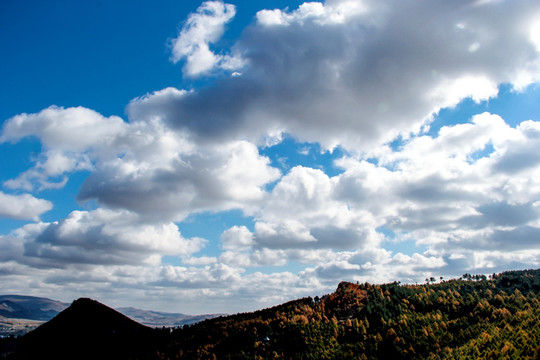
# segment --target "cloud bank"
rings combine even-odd
[[[2,144],[35,136],[43,145],[31,168],[2,184],[8,191],[61,189],[72,174],[85,170],[90,173],[79,190],[78,199],[82,204],[96,204],[92,210],[75,210],[55,222],[39,222],[39,217],[54,205],[31,195],[16,195],[0,192],[0,216],[35,221],[0,237],[0,270],[6,290],[21,292],[20,281],[33,277],[33,288],[43,295],[69,287],[73,293],[87,288],[114,301],[143,295],[149,302],[175,298],[186,312],[251,310],[296,297],[328,292],[341,280],[380,282],[399,280],[414,283],[432,275],[459,276],[464,271],[477,273],[540,266],[540,155],[540,124],[537,119],[507,119],[487,111],[428,132],[439,111],[457,105],[466,98],[481,104],[498,96],[501,84],[509,85],[516,91],[528,91],[540,78],[540,50],[538,36],[540,5],[530,1],[509,2],[445,1],[335,1],[304,3],[296,9],[262,9],[230,49],[218,50],[217,43],[236,14],[235,6],[216,1],[204,2],[185,22],[172,44],[172,62],[181,62],[185,77],[218,76],[214,83],[189,91],[170,87],[134,98],[127,106],[127,119],[105,117],[91,109],[50,107],[35,114],[21,114],[5,121],[0,138]],[[339,174],[297,164],[289,169],[279,168],[263,151],[280,146],[285,135],[302,142],[318,143],[324,151],[342,148],[344,155],[333,159]],[[193,214],[212,214],[238,209],[251,225],[239,224],[226,228],[218,239],[183,238],[182,226]]]

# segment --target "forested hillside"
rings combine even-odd
[[[18,340],[3,339],[4,356],[11,359],[26,358],[30,350],[24,347],[31,343],[30,353],[57,358],[85,358],[68,344],[62,345],[62,339],[68,337],[76,349],[90,348],[99,358],[132,359],[540,359],[540,269],[494,274],[488,277],[466,274],[461,278],[448,281],[429,279],[422,285],[405,285],[394,283],[381,285],[340,283],[335,293],[320,297],[299,299],[265,310],[212,319],[193,325],[171,329],[145,329],[130,322],[127,333],[124,318],[110,309],[101,309],[95,302],[77,302],[46,325]],[[74,321],[69,314],[77,314],[79,319],[86,317],[87,310],[74,311],[73,305],[89,304],[101,318],[96,322],[96,315],[87,321]],[[59,330],[70,329],[69,335],[56,336]],[[82,340],[77,337],[78,331],[85,336]],[[108,335],[95,334],[104,330]],[[55,343],[55,346],[38,345]],[[94,324],[88,332],[89,323]],[[108,317],[117,319],[109,322]]]
[[[446,281],[421,285],[402,285],[395,283],[380,285],[341,283],[335,293],[318,298],[305,298],[266,310],[216,319],[174,331],[168,347],[164,349],[162,358],[169,359],[177,357],[184,359],[202,358],[235,359],[440,359],[540,359],[540,269],[515,272],[508,272],[488,277],[465,274],[462,279]]]

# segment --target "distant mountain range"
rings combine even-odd
[[[0,358],[11,360],[26,359],[243,359],[454,359],[540,359],[540,269],[506,272],[488,277],[465,274],[463,278],[419,285],[402,285],[397,282],[379,285],[342,282],[333,293],[314,298],[308,297],[254,312],[218,317],[187,326],[172,328],[154,328],[143,325],[95,300],[84,298],[75,301],[51,320],[20,338],[0,338]]]
[[[143,310],[130,307],[122,307],[117,309],[121,313],[138,322],[144,325],[152,327],[172,327],[193,324],[205,320],[225,315],[227,314],[214,314],[192,315],[188,315],[180,313],[172,313]]]
[[[22,335],[32,330],[45,322],[50,320],[67,308],[70,304],[46,298],[17,295],[0,295],[0,336],[18,335]],[[223,315],[223,314],[188,315],[180,313],[171,313],[143,310],[130,307],[125,307],[116,309],[121,313],[139,323],[151,327],[168,327],[181,326],[187,324],[191,324],[211,318]]]

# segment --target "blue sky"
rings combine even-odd
[[[0,122],[0,274],[1,292],[44,296],[66,301],[87,295],[113,306],[135,306],[148,309],[194,313],[251,311],[299,297],[327,294],[342,280],[378,283],[391,281],[420,282],[431,276],[457,277],[464,273],[487,273],[540,266],[540,85],[540,5],[533,1],[411,1],[329,0],[325,2],[277,1],[82,1],[6,1],[0,3]]]

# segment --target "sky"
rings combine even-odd
[[[68,302],[79,297],[91,297],[114,307],[125,306],[189,314],[249,312],[305,296],[318,296],[332,292],[340,281],[423,283],[430,277],[456,278],[465,273],[482,274],[540,267],[540,2],[529,0],[329,0],[322,2],[267,0],[243,1],[135,1],[3,0],[0,9],[0,293],[41,296]]]

